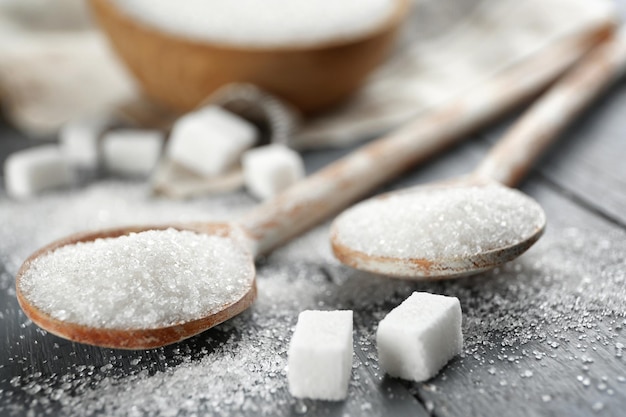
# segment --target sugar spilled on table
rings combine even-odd
[[[576,376],[585,374],[591,387],[606,384],[597,399],[610,409],[610,401],[626,382],[626,374],[609,375],[607,382],[601,380],[605,367],[611,365],[597,353],[606,348],[615,356],[624,340],[623,300],[625,295],[623,261],[625,236],[598,225],[598,230],[581,229],[575,217],[552,218],[546,236],[530,251],[517,260],[491,272],[449,282],[423,283],[384,280],[361,272],[349,272],[330,258],[326,223],[263,259],[258,266],[258,299],[247,312],[199,336],[179,344],[149,351],[129,352],[60,343],[51,349],[46,365],[23,359],[20,350],[8,351],[11,362],[24,369],[11,383],[16,395],[22,395],[42,415],[82,415],[99,412],[112,416],[124,416],[132,408],[137,415],[173,412],[211,412],[215,415],[228,415],[239,411],[262,414],[303,406],[288,394],[286,371],[288,345],[300,310],[347,309],[354,310],[355,356],[346,407],[356,413],[366,401],[373,410],[386,398],[381,392],[364,399],[357,393],[383,380],[375,344],[376,323],[416,290],[458,297],[463,309],[464,346],[461,356],[452,360],[435,379],[416,387],[436,409],[443,400],[453,404],[462,384],[472,388],[475,380],[483,380],[482,388],[497,391],[499,399],[517,395],[522,388],[543,408],[567,398],[566,385],[555,386],[542,378],[544,366],[581,362],[560,378],[569,386],[586,389]],[[2,275],[2,291],[10,294],[12,279],[23,257],[44,243],[80,229],[169,220],[185,221],[206,218],[230,219],[253,205],[255,201],[243,192],[182,202],[146,199],[143,186],[111,182],[95,184],[83,190],[60,195],[49,195],[27,203],[6,202],[0,206],[0,217],[14,220],[0,225],[0,256],[8,272]],[[49,338],[23,317],[15,317],[17,306],[5,306],[0,322],[20,322],[19,334],[43,347]],[[597,340],[589,331],[608,326],[616,329],[607,339]],[[304,401],[309,413],[329,411],[326,404]],[[78,215],[67,211],[67,204],[82,208]],[[582,354],[595,362],[581,363]],[[605,266],[601,272],[596,268],[600,259]],[[3,391],[0,397],[7,400],[8,391]],[[541,387],[542,395],[531,396]],[[492,407],[506,407],[495,402]],[[76,355],[68,356],[68,348]]]

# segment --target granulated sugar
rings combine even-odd
[[[292,406],[293,402],[287,391],[286,365],[288,344],[300,309],[317,307],[317,299],[326,288],[324,276],[318,273],[303,273],[302,269],[291,267],[266,267],[259,278],[259,297],[249,310],[211,330],[184,342],[151,351],[126,352],[114,351],[111,361],[113,366],[98,367],[82,366],[69,370],[62,377],[37,374],[35,384],[29,375],[15,379],[15,386],[24,387],[24,391],[43,397],[41,414],[74,416],[100,413],[107,416],[180,415],[235,415],[244,412],[254,415],[275,415],[272,410]],[[119,376],[115,371],[119,364],[126,362],[128,354],[139,357],[131,362],[133,370],[125,376]],[[153,369],[156,362],[166,365],[156,374]]]
[[[113,352],[112,370],[89,366],[66,370],[67,374],[42,376],[29,370],[14,385],[43,403],[41,414],[75,416],[99,413],[110,416],[176,415],[193,414],[230,415],[245,412],[258,415],[288,414],[290,410],[306,409],[313,415],[326,415],[329,405],[313,402],[299,403],[289,397],[285,370],[288,344],[299,310],[314,308],[355,309],[355,352],[360,353],[355,363],[349,396],[344,407],[357,416],[361,406],[376,407],[376,386],[382,383],[384,374],[378,367],[374,336],[377,322],[414,291],[428,291],[459,297],[464,310],[465,353],[443,370],[441,376],[422,387],[435,406],[443,398],[447,405],[461,408],[467,405],[458,395],[482,388],[504,399],[517,396],[520,390],[549,392],[553,402],[567,397],[566,385],[557,386],[544,376],[546,364],[551,363],[562,371],[559,381],[577,384],[575,367],[568,373],[560,367],[559,362],[571,363],[568,357],[590,355],[596,358],[586,373],[599,379],[605,362],[596,357],[593,347],[613,346],[621,336],[616,334],[613,340],[597,340],[592,336],[577,348],[578,338],[599,326],[623,322],[624,273],[619,268],[619,257],[625,254],[623,244],[607,248],[603,242],[622,242],[623,235],[604,235],[576,229],[561,229],[557,236],[548,236],[538,243],[539,250],[532,250],[517,261],[497,270],[469,278],[438,283],[419,283],[387,280],[358,272],[347,273],[342,267],[326,267],[324,274],[315,264],[267,265],[259,267],[259,298],[249,311],[189,341],[150,353],[139,353],[141,361],[121,373],[114,371],[130,360],[127,352]],[[602,288],[590,291],[591,282],[578,287],[599,257],[606,257],[607,251],[614,254],[606,258],[608,266],[602,276]],[[163,370],[149,372],[149,361],[167,364]],[[586,251],[575,246],[582,237],[587,240]],[[608,387],[618,388],[621,381],[610,379]],[[358,394],[364,390],[370,393],[366,399]],[[68,363],[80,363],[80,358],[70,359]],[[508,406],[505,400],[492,406]],[[536,402],[545,407],[538,396]]]
[[[181,202],[148,199],[137,184],[107,183],[57,197],[53,195],[22,204],[4,200],[0,206],[0,219],[12,219],[0,224],[0,262],[7,272],[0,271],[0,293],[10,302],[0,307],[0,324],[8,338],[0,338],[0,349],[9,364],[0,369],[0,415],[23,415],[25,404],[33,415],[66,416],[104,415],[112,417],[162,415],[354,415],[377,414],[391,406],[415,411],[416,400],[407,394],[409,388],[432,414],[468,415],[510,415],[511,405],[524,401],[523,414],[560,414],[571,403],[585,416],[603,404],[602,415],[622,415],[626,379],[621,352],[626,343],[625,280],[626,234],[591,214],[538,187],[551,222],[544,237],[522,257],[493,271],[445,282],[411,282],[386,279],[346,268],[329,259],[327,225],[317,229],[258,262],[258,299],[248,311],[208,331],[177,344],[148,351],[121,351],[69,343],[43,332],[23,316],[8,284],[26,255],[50,240],[84,228],[110,227],[122,223],[233,218],[254,204],[245,192]],[[458,297],[463,309],[464,350],[427,384],[404,385],[385,376],[379,367],[375,342],[376,324],[415,290]],[[297,401],[288,394],[286,372],[288,345],[300,310],[350,309],[354,311],[354,362],[347,400],[336,406],[323,402]]]
[[[424,191],[408,192],[383,198],[368,200],[343,213],[334,223],[335,238],[340,243],[367,255],[425,259],[466,257],[485,251],[505,247],[523,240],[534,234],[545,221],[545,216],[540,206],[530,198],[518,191],[497,185],[480,187],[456,187],[428,188]]]
[[[3,259],[4,265],[9,274],[0,274],[0,288],[9,288],[13,286],[11,274],[15,274],[26,257],[41,247],[70,234],[88,230],[97,230],[122,226],[149,224],[153,225],[205,221],[226,221],[233,220],[255,204],[255,200],[245,192],[225,194],[217,198],[197,199],[183,202],[150,197],[148,185],[138,182],[101,181],[77,192],[68,191],[51,193],[31,201],[17,202],[7,199],[0,200],[0,219],[11,219],[11,221],[0,221],[0,253],[6,254],[7,258]]]
[[[257,47],[276,46],[311,45],[333,40],[358,37],[376,29],[390,18],[398,4],[398,0],[315,0],[232,0],[228,1],[216,0],[187,0],[183,2],[143,0],[115,0],[116,5],[122,10],[141,21],[177,35],[204,41]]]
[[[230,239],[174,229],[155,230],[64,246],[33,261],[20,280],[22,293],[36,307],[57,319],[95,327],[131,329],[162,327],[200,318],[218,311],[222,307],[238,300],[250,289],[253,277],[250,266],[251,258]]]

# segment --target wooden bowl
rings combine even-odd
[[[328,108],[343,100],[358,88],[367,76],[386,56],[390,50],[399,27],[409,8],[409,0],[397,0],[397,7],[391,18],[371,33],[355,39],[323,43],[315,46],[262,48],[240,47],[195,41],[163,32],[133,19],[117,9],[111,0],[91,0],[92,9],[99,24],[107,35],[114,49],[137,79],[148,97],[176,111],[188,111],[194,108],[219,87],[234,82],[244,82],[251,83],[288,101],[305,113],[317,112]]]

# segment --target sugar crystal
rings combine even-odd
[[[64,246],[33,261],[20,282],[22,292],[31,303],[51,316],[65,321],[97,327],[130,329],[162,327],[199,318],[216,312],[223,306],[239,300],[250,288],[254,273],[250,266],[251,258],[228,238],[171,229],[155,230]]]
[[[431,378],[454,356],[461,352],[463,341],[461,326],[461,308],[458,298],[419,292],[415,292],[394,309],[379,323],[376,335],[380,366],[392,376],[421,382]]]
[[[308,310],[300,313],[295,331],[289,347],[288,360],[288,371],[289,391],[294,397],[330,400],[346,399],[352,367],[353,347],[353,311],[322,311]]]
[[[171,159],[203,176],[215,176],[225,172],[236,164],[245,150],[253,146],[257,140],[258,133],[256,127],[245,119],[218,106],[208,106],[187,114],[178,119],[174,124],[167,149],[167,154]]]
[[[112,122],[111,118],[100,116],[101,117],[91,116],[67,122],[59,131],[59,142],[64,156],[70,164],[74,165],[81,168],[95,170],[98,165],[100,157],[99,140],[102,134]]]
[[[72,173],[64,158],[60,147],[56,145],[42,145],[12,153],[4,163],[4,180],[7,194],[16,199],[25,199],[30,198],[44,191],[56,188],[69,186],[72,182]]]
[[[289,395],[285,370],[288,345],[298,313],[304,309],[337,308],[354,310],[355,350],[370,349],[354,363],[347,402],[338,404],[305,400],[308,415],[358,414],[366,391],[374,413],[381,409],[379,384],[383,374],[375,368],[377,353],[373,343],[378,321],[414,291],[425,291],[458,297],[463,305],[464,354],[430,383],[405,385],[435,404],[435,411],[447,406],[455,416],[469,413],[463,395],[487,388],[484,398],[492,415],[508,415],[512,402],[524,399],[528,414],[560,412],[574,389],[586,396],[580,400],[581,410],[589,412],[595,400],[604,403],[603,415],[617,415],[626,378],[615,352],[617,343],[626,344],[624,330],[597,343],[598,330],[624,323],[626,233],[597,218],[589,224],[589,214],[566,207],[568,215],[555,215],[552,197],[532,188],[553,216],[545,235],[536,246],[516,260],[497,269],[468,278],[431,282],[412,282],[389,280],[341,267],[333,260],[327,244],[328,224],[322,225],[273,253],[258,264],[258,299],[247,312],[195,338],[159,350],[136,352],[116,351],[117,360],[110,360],[110,350],[60,342],[52,335],[36,332],[18,313],[17,301],[0,308],[5,317],[0,322],[11,333],[3,371],[12,379],[11,368],[20,375],[0,393],[0,415],[23,414],[24,406],[37,403],[36,415],[48,416],[209,415],[289,415],[297,402]],[[256,203],[244,191],[183,201],[149,198],[144,185],[108,180],[80,190],[47,194],[35,200],[16,202],[5,197],[0,206],[0,225],[0,257],[7,273],[0,272],[0,290],[14,298],[13,277],[26,255],[52,240],[74,232],[132,224],[236,219]],[[582,366],[576,346],[580,334],[587,334],[588,356],[594,345],[598,347],[591,370],[593,386],[586,388],[575,380]],[[607,370],[609,389],[597,392],[594,371]],[[35,358],[41,350],[50,349],[43,363],[26,359],[28,347]],[[534,375],[530,380],[518,377],[525,369],[533,369]],[[103,374],[99,368],[110,361],[116,368]],[[140,356],[142,362],[128,369],[128,362]],[[555,371],[565,383],[554,384]],[[533,357],[535,350],[543,356],[540,363]],[[607,240],[613,244],[608,251],[602,243]],[[514,355],[519,364],[506,360]],[[497,371],[490,376],[490,365]]]
[[[301,156],[296,152],[282,145],[274,144],[255,148],[248,151],[243,155],[242,160],[245,184],[247,188],[252,194],[261,199],[267,199],[272,197],[304,177],[305,173],[305,169]]]
[[[125,129],[108,132],[103,138],[102,149],[104,164],[109,172],[125,176],[136,176],[140,177],[149,175],[156,165],[159,159],[164,142],[164,138],[161,132],[154,130]]]
[[[544,212],[537,203],[520,192],[498,185],[480,187],[451,187],[413,191],[365,201],[339,216],[334,225],[335,238],[342,244],[367,255],[425,259],[465,257],[514,244],[530,237],[545,220]]]

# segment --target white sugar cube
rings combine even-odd
[[[102,146],[104,164],[109,172],[127,176],[146,176],[153,170],[159,159],[163,145],[164,137],[162,133],[158,131],[148,130],[139,130],[123,129],[109,132],[104,136]]]
[[[79,168],[96,170],[99,162],[99,140],[103,132],[112,123],[109,117],[88,117],[66,123],[59,132],[59,139],[64,156],[69,163]]]
[[[256,197],[262,199],[270,198],[299,180],[304,177],[305,173],[304,166],[301,156],[296,152],[283,145],[270,145],[252,149],[246,152],[243,156],[242,161],[245,184],[248,190]]]
[[[11,154],[5,162],[4,167],[5,187],[8,195],[17,199],[28,198],[48,189],[66,186],[72,183],[73,177],[70,169],[58,145],[44,145],[28,149]]]
[[[217,106],[211,106],[186,115],[179,119],[173,127],[167,151],[169,157],[180,164],[205,176],[213,176],[223,173],[233,166],[239,159],[244,151],[254,145],[257,139],[257,130],[252,124],[240,117]]]
[[[420,292],[415,292],[399,306],[392,310],[379,324],[377,332],[377,345],[380,365],[389,375],[419,382],[427,380],[434,376],[451,358],[461,352],[463,340],[461,325],[461,309],[459,300],[455,297],[450,297]]]
[[[300,313],[295,331],[291,341],[288,353],[288,381],[290,393],[296,397],[326,400],[340,400],[346,398],[352,366],[353,346],[352,328],[353,316],[352,311],[304,311]]]

